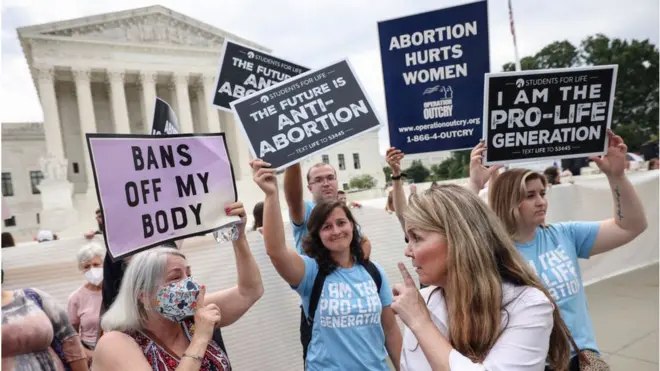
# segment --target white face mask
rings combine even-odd
[[[85,272],[84,273],[84,278],[91,284],[95,286],[98,286],[103,280],[103,268],[95,267],[94,267]]]

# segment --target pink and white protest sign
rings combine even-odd
[[[233,173],[223,133],[217,134],[182,134],[162,136],[109,134],[86,134],[90,153],[99,203],[104,220],[106,246],[113,259],[116,260],[163,243],[191,236],[205,234],[238,222],[239,218],[226,216],[225,206],[238,200]]]

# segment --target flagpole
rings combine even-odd
[[[521,67],[518,50],[515,30],[514,23],[514,19],[512,7],[512,0],[508,0],[509,11],[510,23],[510,30],[512,35],[514,47],[515,65],[516,71],[521,71]]]

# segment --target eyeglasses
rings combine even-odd
[[[327,181],[329,183],[330,183],[336,180],[336,179],[335,175],[329,175],[326,177],[315,177],[310,184],[314,184],[321,183],[321,184]]]

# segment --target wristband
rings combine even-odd
[[[407,174],[403,173],[399,174],[401,175],[393,176],[391,176],[391,180],[400,180],[403,176],[403,178],[407,178]]]
[[[203,361],[203,356],[192,355],[190,354],[185,353],[184,352],[183,357],[188,357],[196,360],[200,362],[201,364]]]

